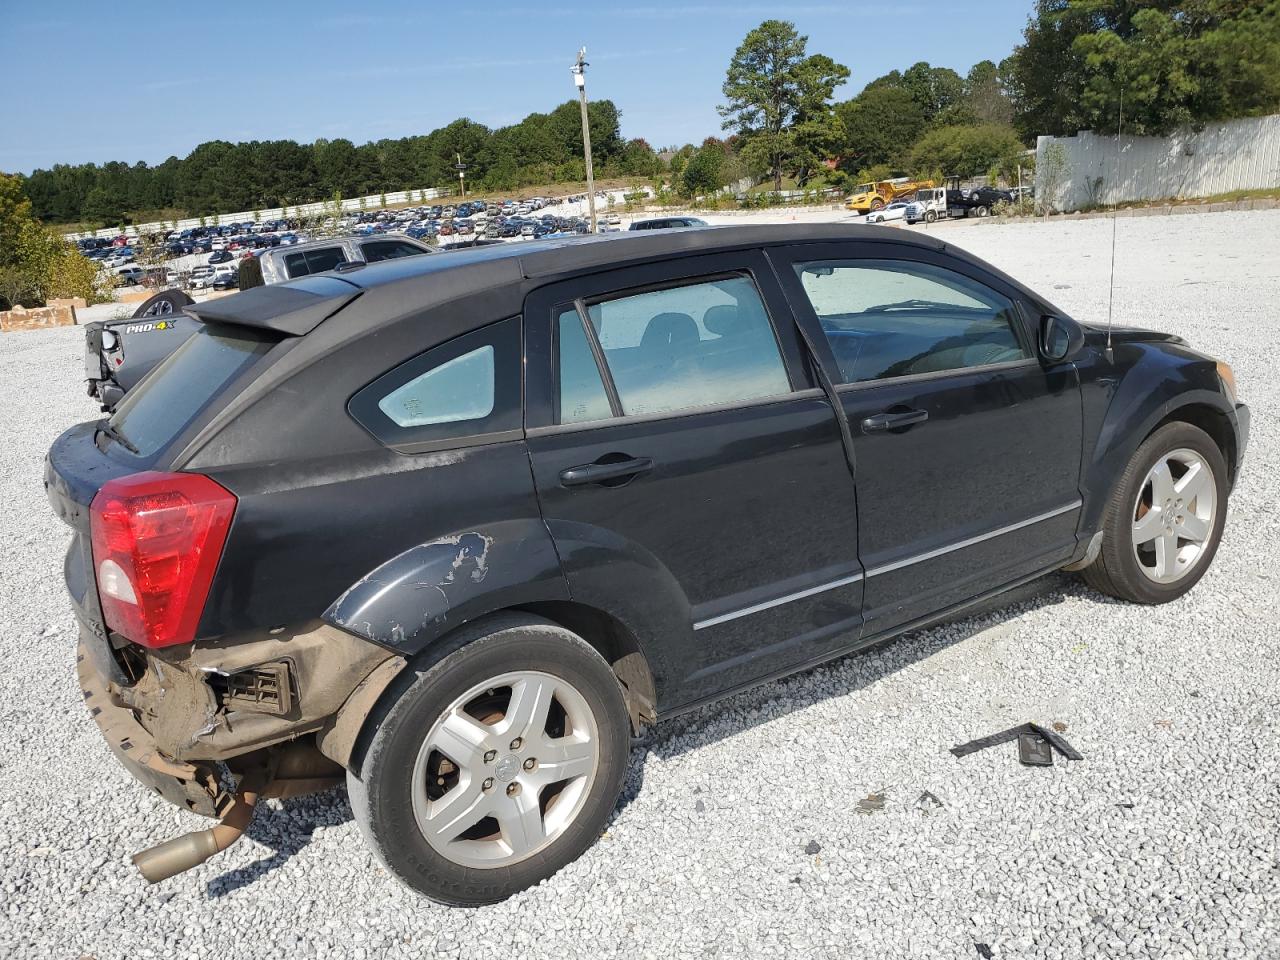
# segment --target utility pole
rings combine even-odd
[[[586,47],[581,47],[575,63],[571,68],[575,84],[579,92],[580,101],[588,203],[592,234],[597,233],[597,219],[595,203],[592,157],[588,115],[588,104],[585,86],[585,69],[589,64],[585,61]]]
[[[466,166],[461,160],[460,151],[456,155],[456,169],[458,173],[460,185],[460,196],[465,198],[465,183],[464,174]]]

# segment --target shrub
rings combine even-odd
[[[945,126],[929,131],[917,143],[911,152],[911,166],[916,175],[925,175],[937,171],[949,176],[966,178],[988,173],[993,167],[1006,171],[1011,163],[1015,166],[1023,151],[1023,146],[1011,128],[993,124],[974,126]]]

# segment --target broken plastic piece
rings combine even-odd
[[[959,758],[989,747],[1017,739],[1024,734],[1032,734],[1044,740],[1068,760],[1084,760],[1083,756],[1077,751],[1061,736],[1053,731],[1033,723],[1026,723],[1007,730],[968,742],[951,748],[952,754]]]
[[[1053,753],[1052,748],[1048,741],[1034,733],[1022,733],[1018,739],[1018,747],[1019,759],[1022,764],[1030,766],[1053,766]]]

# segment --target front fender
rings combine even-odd
[[[1113,365],[1108,366],[1100,353],[1091,368],[1082,368],[1082,385],[1085,390],[1085,436],[1095,438],[1092,448],[1085,450],[1084,478],[1085,504],[1081,522],[1081,533],[1090,533],[1100,528],[1107,499],[1137,448],[1160,424],[1181,408],[1194,406],[1209,409],[1233,421],[1233,407],[1223,391],[1214,361],[1177,343],[1136,342],[1115,344]]]
[[[569,599],[569,594],[553,542],[540,519],[502,521],[473,529],[460,530],[410,548],[368,573],[336,599],[322,616],[325,621],[408,656],[419,653],[446,632],[493,611],[531,602]]]

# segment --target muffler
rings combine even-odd
[[[234,798],[233,803],[220,822],[212,828],[185,834],[135,854],[131,859],[147,881],[154,884],[198,866],[237,841],[244,833],[252,820],[260,787],[243,783]]]

